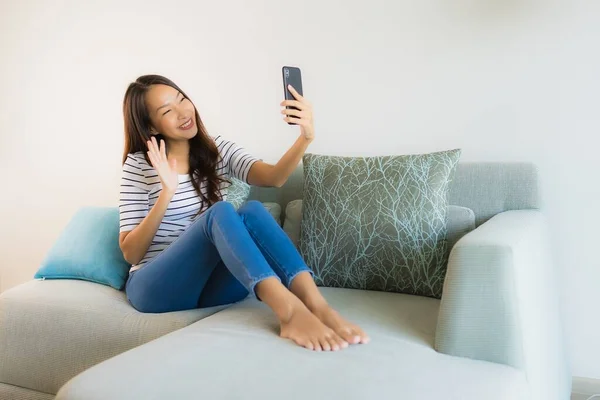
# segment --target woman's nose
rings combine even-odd
[[[182,120],[186,118],[186,113],[185,109],[180,106],[179,105],[176,109],[176,114],[178,119]]]

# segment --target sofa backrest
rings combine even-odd
[[[449,195],[449,203],[470,208],[474,211],[477,226],[486,221],[496,214],[504,211],[522,209],[536,209],[540,208],[538,173],[537,167],[533,163],[501,162],[463,162],[458,165]],[[303,198],[303,167],[301,163],[281,188],[252,187],[249,198],[267,202],[278,202],[282,208],[282,222],[285,217],[285,208],[290,201]]]

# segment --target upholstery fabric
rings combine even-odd
[[[524,400],[527,389],[524,374],[509,366],[445,355],[434,351],[433,346],[439,303],[437,299],[402,294],[334,288],[322,288],[329,303],[351,320],[359,324],[370,334],[372,341],[366,345],[356,345],[339,352],[312,352],[278,337],[278,324],[274,315],[264,304],[250,298],[214,315],[93,367],[70,381],[58,393],[56,400],[195,399],[324,399],[393,399],[414,400],[433,399],[456,400]]]
[[[452,205],[448,205],[447,234],[448,249],[452,249],[458,240],[467,233],[475,228],[475,216],[473,211],[466,207]],[[285,217],[283,228],[297,248],[299,248],[302,214],[302,200],[299,199],[289,202],[286,208]]]
[[[399,292],[440,298],[447,262],[447,225],[448,191],[461,153],[460,149],[426,154],[371,157],[346,157],[305,154],[303,159],[305,174],[300,250],[307,263],[314,270],[316,283],[323,286]]]
[[[238,179],[231,177],[231,185],[227,189],[227,195],[226,200],[232,204],[236,210],[246,201],[249,195],[250,191],[250,185]]]
[[[50,250],[33,278],[60,279],[79,279],[110,286],[118,291],[124,287],[131,265],[124,259],[119,244],[119,212],[117,207],[82,207],[74,215]]]
[[[273,217],[277,223],[277,224],[281,225],[281,211],[282,211],[281,207],[278,203],[272,202],[262,202],[265,207]]]
[[[1,293],[0,298],[0,382],[48,393],[56,393],[65,382],[80,372],[104,360],[190,324],[225,307],[218,307],[161,314],[146,314],[138,312],[128,303],[125,293],[107,286],[79,280],[33,280]]]
[[[539,185],[539,173],[535,164],[527,162],[460,162],[457,166],[448,196],[449,204],[466,207],[474,211],[477,227],[500,212],[521,209],[538,209],[542,207]],[[282,220],[285,220],[285,210],[289,202],[303,198],[304,178],[304,167],[301,163],[291,175],[287,181],[281,188],[251,187],[249,198],[265,202],[278,202],[282,207]]]
[[[0,383],[0,399],[7,400],[53,400],[55,397],[55,395],[31,390],[23,388],[17,386]]]
[[[569,397],[571,380],[559,312],[557,272],[552,264],[547,225],[543,212],[536,210],[514,210],[498,214],[459,240],[451,252],[436,333],[435,347],[438,351],[455,356],[465,357],[510,365],[526,371],[532,390],[531,399],[565,399]]]

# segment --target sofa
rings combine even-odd
[[[449,192],[449,204],[472,215],[473,225],[459,224],[448,232],[454,234],[441,299],[397,293],[325,287],[320,288],[328,301],[346,317],[362,326],[372,339],[370,344],[355,345],[338,352],[311,352],[279,337],[277,320],[265,305],[250,297],[233,305],[160,314],[140,314],[128,303],[125,293],[107,286],[81,280],[53,279],[31,280],[0,294],[0,399],[17,400],[176,399],[436,399],[477,400],[516,399],[564,400],[570,397],[571,378],[562,329],[556,279],[535,166],[528,163],[463,163],[459,164]],[[280,205],[282,225],[294,243],[297,239],[299,223],[293,220],[291,211],[302,197],[303,172],[300,166],[281,189],[252,187],[249,198]]]

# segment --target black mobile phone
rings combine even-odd
[[[303,96],[301,73],[300,69],[297,67],[283,66],[282,70],[285,100],[295,100],[295,98],[288,88],[288,85],[291,85],[299,94]],[[298,107],[286,106],[287,109],[296,109]],[[287,123],[291,125],[295,123],[289,122]]]

